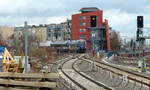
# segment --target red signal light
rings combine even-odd
[[[92,20],[97,20],[94,18],[92,18]]]
[[[139,21],[143,20],[141,19],[143,18],[139,18]]]
[[[139,28],[143,28],[143,16],[137,16],[137,27]]]

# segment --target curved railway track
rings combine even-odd
[[[87,90],[91,90],[91,89],[92,88],[92,90],[109,90],[114,90],[114,89],[102,83],[96,81],[90,78],[83,74],[75,68],[75,64],[79,59],[80,61],[80,58],[76,58],[78,57],[68,60],[64,61],[61,65],[61,68],[60,69],[63,74],[72,82],[76,85],[82,90]],[[82,79],[86,80],[88,82],[92,82],[90,83],[89,83],[89,87],[91,83],[93,85],[93,89],[92,87],[90,89],[88,87],[88,84],[86,85],[82,83],[77,80],[76,80],[64,70],[64,66],[67,64],[69,63],[67,62],[72,62],[70,68],[71,66],[71,68],[76,74],[77,76],[81,75],[79,76],[83,78]]]
[[[75,84],[81,88],[83,90],[88,90],[88,89],[84,87],[79,83],[70,77],[63,69],[63,65],[68,61],[70,60],[67,60],[63,62],[60,69],[61,69],[61,72],[69,79]]]
[[[102,87],[107,90],[114,90],[114,89],[108,86],[103,84],[103,83],[98,82],[91,78],[85,75],[75,68],[75,65],[78,60],[74,62],[72,66],[73,69],[79,74],[90,81],[96,84],[101,87]]]
[[[96,66],[108,71],[110,71],[110,72],[120,76],[127,75],[128,79],[129,79],[135,82],[140,83],[141,83],[149,88],[150,88],[150,77],[140,74],[141,73],[132,72],[129,70],[123,69],[125,68],[117,67],[115,66],[104,62],[95,60],[96,64]],[[88,57],[83,57],[86,59],[83,59],[89,62],[93,61],[92,60],[92,59]]]

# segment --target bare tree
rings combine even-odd
[[[3,46],[8,46],[6,42],[3,38],[1,34],[0,35],[0,45]]]
[[[122,42],[121,43],[121,38],[119,34],[120,33],[114,30],[112,30],[110,37],[110,44],[111,48],[113,51],[117,51],[120,47]]]

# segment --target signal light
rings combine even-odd
[[[137,16],[137,28],[143,28],[143,16]]]
[[[92,19],[93,20],[95,20],[94,16]]]
[[[91,27],[96,27],[97,25],[97,17],[96,16],[92,16],[91,15],[90,20]]]

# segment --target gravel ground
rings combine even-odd
[[[133,64],[135,65],[131,64],[129,64],[129,62],[132,62],[130,61],[123,62],[120,60],[114,60],[116,59],[110,60],[106,59],[106,63],[107,62],[111,64],[118,65],[120,67],[125,68],[131,71],[139,74],[144,75],[148,77],[150,77],[150,69],[147,69],[145,73],[141,73],[139,72],[140,70],[137,65]],[[145,63],[148,65],[149,64],[150,66],[150,63]],[[135,63],[137,62],[135,61],[134,61]],[[127,63],[127,62],[128,62],[128,63]]]
[[[123,59],[119,60],[117,59],[113,59],[111,60],[107,60],[108,62],[114,64],[118,65],[127,66],[128,67],[129,66],[137,68],[138,66],[138,59],[134,60],[129,60]],[[150,67],[150,58],[146,58],[145,61],[147,67]],[[146,68],[148,69],[146,70],[150,72],[150,68]]]
[[[78,68],[81,72],[85,73],[85,74],[90,76],[96,80],[97,80],[103,83],[115,88],[117,90],[148,90],[150,89],[143,87],[142,89],[140,84],[137,84],[131,81],[127,81],[127,83],[123,82],[125,83],[122,82],[122,77],[114,75],[113,74],[102,69],[96,67],[95,70],[96,71],[91,71],[92,64],[84,61],[82,61],[76,65],[78,65],[77,69]]]
[[[67,86],[67,85],[64,80],[63,78],[59,78],[58,83],[58,89],[56,90],[70,90]],[[51,70],[51,72],[57,73],[57,69],[60,64],[64,61],[64,58],[68,57],[67,55],[66,57],[62,57],[62,58],[53,63]]]

